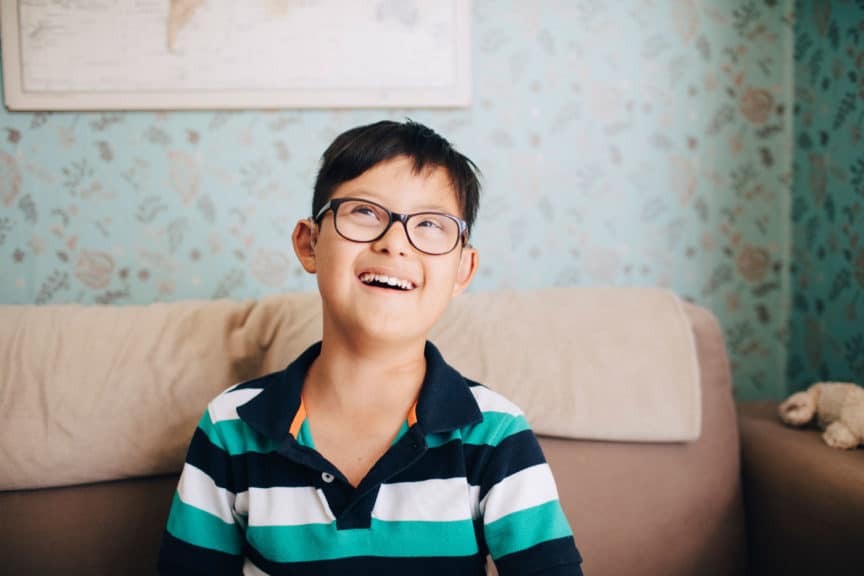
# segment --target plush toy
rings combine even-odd
[[[816,416],[819,427],[824,431],[822,437],[830,447],[845,449],[854,449],[860,444],[864,444],[864,388],[851,383],[829,382],[821,382],[811,386],[805,391],[793,394],[779,406],[779,416],[784,423],[794,426],[804,426]]]

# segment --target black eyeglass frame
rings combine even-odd
[[[449,254],[458,246],[461,240],[463,247],[467,244],[467,238],[465,233],[467,229],[467,222],[451,214],[435,211],[424,211],[408,214],[404,214],[392,211],[379,203],[362,198],[352,197],[329,199],[313,218],[314,222],[319,225],[325,213],[329,210],[333,211],[334,228],[341,237],[351,242],[364,243],[374,242],[385,236],[395,222],[401,222],[405,231],[406,237],[413,248],[424,254],[435,256]],[[369,240],[357,240],[347,237],[339,230],[337,214],[340,205],[350,201],[367,203],[383,210],[389,217],[389,222],[380,234]],[[457,223],[459,233],[453,246],[444,252],[429,252],[418,247],[412,239],[407,227],[407,221],[413,217],[430,214],[448,218]]]

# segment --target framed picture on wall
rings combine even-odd
[[[89,1],[1,0],[3,77],[6,106],[13,110],[74,110],[307,108],[461,107],[470,105],[470,0],[139,0]]]

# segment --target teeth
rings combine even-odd
[[[365,273],[360,276],[361,281],[368,284],[374,282],[386,284],[390,286],[397,287],[404,290],[410,290],[415,287],[413,283],[407,280],[397,278],[385,275],[369,273]]]

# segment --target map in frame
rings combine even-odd
[[[457,107],[470,105],[470,0],[149,0],[1,0],[3,74],[7,107],[15,110],[221,109],[226,108]]]

